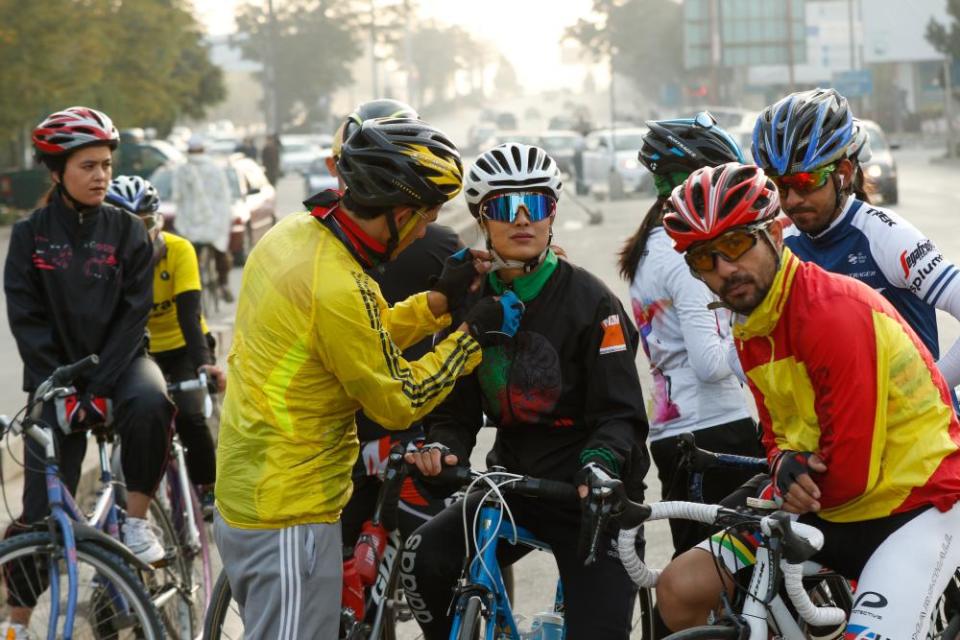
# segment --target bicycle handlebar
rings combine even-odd
[[[99,358],[97,354],[92,354],[74,363],[58,367],[51,375],[49,380],[53,386],[58,387],[67,386],[73,383],[74,380],[82,374],[99,366]]]
[[[654,503],[649,505],[638,504],[628,500],[621,490],[619,494],[621,501],[620,519],[622,527],[618,540],[618,549],[621,561],[631,578],[639,587],[654,587],[661,572],[649,568],[638,556],[635,545],[640,525],[645,521],[676,518],[723,526],[727,522],[733,521],[740,525],[757,526],[765,536],[780,538],[783,549],[783,556],[780,563],[788,596],[802,618],[811,625],[838,624],[846,620],[846,613],[838,607],[819,607],[811,601],[802,583],[802,563],[823,546],[823,533],[814,527],[790,520],[789,514],[779,512],[766,516],[758,516],[714,505],[679,501]]]
[[[695,442],[695,435],[691,433],[684,433],[679,435],[677,444],[684,462],[691,473],[701,473],[716,468],[733,468],[765,472],[769,470],[767,459],[740,455],[710,452],[699,448]]]
[[[168,384],[167,389],[169,393],[173,393],[181,391],[190,391],[199,390],[203,391],[204,399],[204,404],[203,413],[205,418],[209,419],[213,412],[213,402],[211,396],[211,385],[216,383],[208,379],[208,375],[205,371],[201,371],[196,378]]]

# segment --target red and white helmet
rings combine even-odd
[[[119,134],[108,115],[88,107],[76,106],[51,114],[32,131],[32,142],[39,156],[60,156],[92,144],[107,144],[112,150],[118,146]]]
[[[673,239],[677,252],[685,252],[692,244],[712,239],[735,227],[753,224],[773,219],[780,211],[779,193],[773,182],[766,177],[762,169],[756,166],[732,162],[713,167],[706,167],[696,170],[680,185],[673,190],[669,202],[672,210],[663,216],[663,224],[666,232]]]

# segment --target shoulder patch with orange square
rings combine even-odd
[[[620,322],[619,316],[615,314],[610,316],[602,321],[601,324],[603,331],[603,335],[599,351],[600,355],[619,352],[627,350],[626,342]]]

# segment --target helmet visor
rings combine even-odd
[[[522,205],[530,222],[539,222],[555,214],[557,202],[555,198],[546,194],[535,192],[513,192],[494,196],[484,201],[480,207],[480,214],[489,219],[500,222],[513,223],[515,220]]]

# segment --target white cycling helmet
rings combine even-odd
[[[466,175],[464,186],[464,191],[469,210],[475,218],[479,216],[479,207],[482,201],[493,193],[516,191],[528,189],[544,189],[558,201],[562,187],[560,172],[555,161],[541,148],[520,143],[506,142],[486,151],[477,158]]]
[[[868,162],[872,157],[872,153],[869,141],[869,136],[864,124],[857,118],[853,118],[853,136],[846,153],[847,157],[861,164]]]

